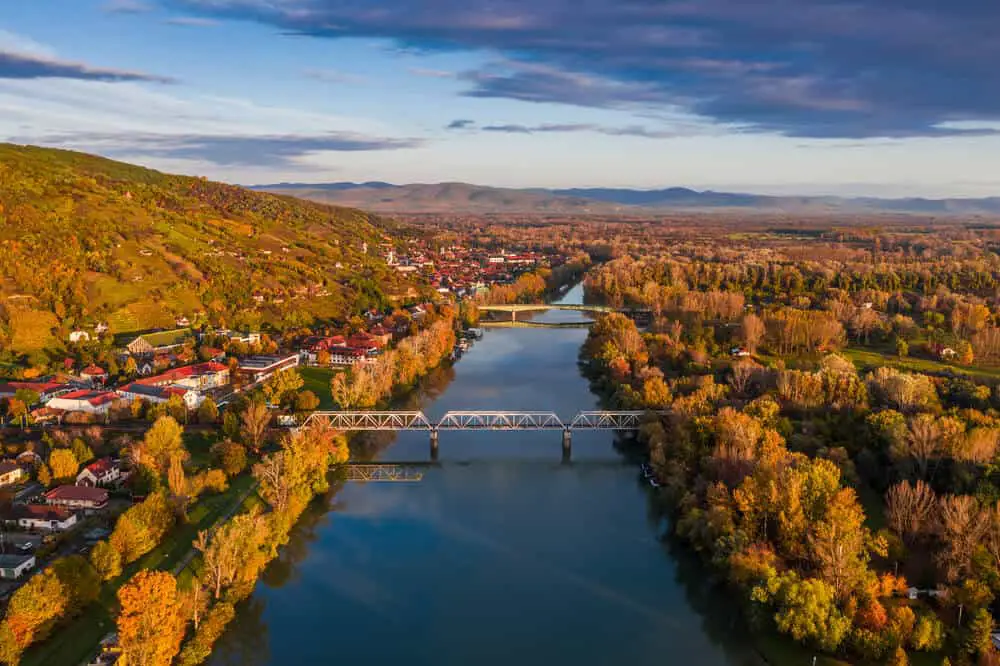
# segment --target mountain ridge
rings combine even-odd
[[[609,188],[504,188],[457,182],[398,184],[376,181],[357,183],[344,181],[329,183],[282,183],[252,186],[253,189],[290,195],[331,204],[346,205],[381,212],[451,212],[630,213],[668,212],[674,210],[715,210],[738,209],[809,213],[897,213],[955,215],[1000,215],[1000,197],[940,198],[913,197],[893,198],[822,195],[782,196],[673,187],[657,189]]]

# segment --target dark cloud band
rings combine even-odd
[[[1000,118],[1000,42],[994,35],[1000,20],[1000,3],[969,0],[649,0],[383,0],[374,11],[369,3],[341,0],[162,0],[161,4],[211,17],[257,20],[293,34],[330,38],[381,37],[413,50],[466,50],[505,54],[507,59],[496,65],[458,74],[469,85],[466,95],[609,108],[670,107],[749,130],[807,137],[879,137],[942,136],[968,133],[949,124],[955,121],[992,121]]]
[[[0,79],[20,79],[65,78],[95,81],[116,82],[136,81],[162,83],[173,83],[172,78],[121,70],[96,68],[81,64],[23,54],[0,52]]]

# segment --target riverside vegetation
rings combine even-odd
[[[1000,420],[996,374],[998,328],[996,287],[1000,264],[993,250],[994,230],[978,235],[958,226],[933,237],[911,230],[820,229],[811,237],[721,238],[660,247],[642,257],[623,256],[592,271],[587,282],[590,299],[652,309],[655,320],[645,333],[621,314],[604,317],[594,325],[581,354],[589,377],[617,407],[663,411],[663,417],[651,415],[640,433],[653,469],[672,508],[674,533],[718,568],[741,595],[748,619],[760,628],[770,627],[814,649],[865,663],[907,663],[908,653],[930,652],[953,663],[995,663],[992,607],[1000,585],[1000,477],[996,474]]]

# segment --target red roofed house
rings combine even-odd
[[[392,339],[392,333],[380,324],[379,324],[372,327],[369,331],[369,333],[372,337],[380,342],[382,346],[388,345]]]
[[[70,412],[81,412],[98,415],[107,415],[114,402],[120,399],[116,393],[112,392],[89,390],[77,390],[51,399],[46,405],[51,409],[58,409]]]
[[[49,491],[44,495],[49,505],[61,506],[70,509],[97,510],[105,508],[108,500],[108,491],[104,489],[85,486],[69,485],[62,485]]]
[[[8,515],[7,522],[15,522],[19,527],[27,529],[59,531],[70,529],[77,521],[77,516],[66,508],[53,506],[29,504],[27,505],[14,505]]]
[[[353,365],[367,362],[371,359],[368,349],[353,347],[346,347],[342,348],[337,348],[331,351],[331,364],[343,366]]]
[[[108,373],[98,366],[94,365],[89,365],[80,372],[81,379],[88,381],[93,385],[103,385],[107,380],[109,376]]]
[[[372,354],[385,345],[377,338],[365,332],[360,332],[351,336],[347,341],[347,346],[350,347],[366,349]]]
[[[51,381],[47,382],[15,381],[10,382],[0,382],[0,399],[14,397],[17,391],[23,389],[33,391],[39,395],[39,401],[44,404],[57,395],[71,391],[71,386],[63,383]]]
[[[0,486],[7,486],[15,483],[24,477],[24,471],[22,467],[15,462],[10,460],[0,461]]]
[[[149,386],[176,386],[197,391],[204,391],[208,389],[226,386],[229,382],[230,376],[229,366],[213,361],[171,369],[161,374],[137,380],[137,383]]]
[[[204,401],[204,397],[196,391],[180,386],[167,385],[169,386],[149,385],[139,382],[133,382],[117,389],[118,394],[124,399],[129,401],[142,400],[155,404],[168,402],[174,396],[179,397],[188,409],[196,409]]]
[[[120,461],[115,461],[108,457],[104,457],[90,464],[80,471],[76,478],[76,486],[100,487],[113,485],[127,477],[127,473],[122,468]]]

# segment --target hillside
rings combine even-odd
[[[173,326],[177,317],[233,327],[306,325],[315,319],[341,319],[411,288],[374,253],[384,233],[383,223],[361,211],[327,206],[183,176],[175,176],[80,153],[0,144],[0,351],[8,362],[14,354],[57,354],[74,328],[92,329],[98,322],[108,322],[113,334]],[[362,254],[366,242],[371,252]]]
[[[456,183],[397,185],[382,183],[342,183],[304,184],[286,183],[258,186],[253,189],[284,193],[316,201],[354,206],[381,212],[457,212],[480,213],[516,212],[605,214],[733,209],[772,211],[807,214],[844,213],[899,213],[949,215],[1000,215],[1000,197],[936,199],[915,198],[887,199],[868,197],[802,196],[779,196],[694,190],[680,187],[652,190],[641,190],[620,188],[522,189],[499,188]]]

